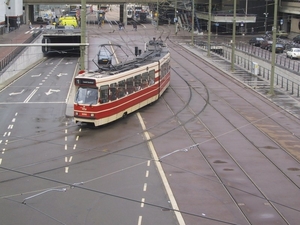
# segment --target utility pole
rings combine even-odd
[[[235,55],[235,44],[236,28],[236,0],[234,0],[234,9],[233,22],[233,26],[232,41],[232,47],[231,62],[231,71],[234,71]]]
[[[157,23],[156,28],[158,31],[159,19],[159,0],[157,0],[157,13],[156,11],[157,17]]]
[[[208,21],[208,25],[207,23],[208,29],[208,45],[207,56],[209,57],[211,56],[210,52],[211,48],[211,12],[212,4],[212,0],[209,0],[209,8]]]
[[[178,21],[177,14],[178,13],[177,10],[177,0],[175,0],[175,12],[174,16],[175,14],[174,18],[175,32],[177,35],[177,25]]]
[[[86,0],[81,0],[81,7],[80,18],[81,36],[81,44],[86,43]],[[86,46],[82,46],[84,45],[80,46],[80,70],[85,70],[85,52]]]
[[[271,71],[270,84],[270,88],[269,93],[271,96],[275,95],[274,88],[274,82],[275,64],[275,54],[276,42],[277,24],[277,16],[278,4],[278,0],[275,0],[274,3],[274,20],[272,30],[272,50],[271,67]]]
[[[192,36],[191,37],[192,41],[192,45],[194,45],[194,23],[195,15],[194,17],[195,12],[194,5],[194,0],[192,0],[192,30],[191,28]]]

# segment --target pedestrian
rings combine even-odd
[[[171,20],[172,19],[168,18],[168,26],[170,26]]]
[[[137,30],[137,24],[134,20],[133,24],[133,28],[136,32]]]
[[[252,36],[254,33],[254,27],[252,27],[251,30]]]
[[[30,20],[29,23],[29,29],[32,29],[32,24]]]
[[[175,26],[175,35],[177,35],[178,31],[180,31],[179,23],[177,22]]]

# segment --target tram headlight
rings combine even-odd
[[[77,112],[75,112],[75,116],[78,116],[80,114]]]
[[[91,113],[91,117],[94,117],[94,113]]]

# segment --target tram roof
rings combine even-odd
[[[148,42],[147,46],[147,50],[143,52],[139,55],[132,59],[125,62],[121,62],[113,65],[109,65],[99,66],[98,64],[99,70],[95,71],[90,71],[83,74],[82,75],[87,78],[101,78],[114,75],[120,74],[120,73],[128,71],[156,62],[169,53],[168,47],[167,46],[163,41],[159,40],[153,40]]]

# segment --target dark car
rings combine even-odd
[[[37,23],[44,23],[44,21],[42,17],[37,17],[36,22]]]
[[[105,48],[101,48],[99,51],[98,56],[98,64],[106,65],[110,65],[112,61],[112,57],[110,52]]]
[[[282,44],[277,43],[275,46],[275,53],[283,53],[284,51],[284,45]],[[272,45],[271,45],[268,50],[271,52],[272,52]]]
[[[263,40],[264,42],[264,38],[262,37],[254,37],[250,39],[249,42],[250,45],[256,46],[260,47],[260,46],[262,42]]]
[[[263,40],[260,46],[262,48],[267,50],[271,47],[273,42],[271,41],[273,40],[269,40],[265,39],[266,40]]]
[[[300,35],[298,35],[294,37],[293,40],[295,43],[300,43]]]

